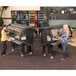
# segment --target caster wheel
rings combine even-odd
[[[22,55],[21,53],[21,57],[24,57],[23,53]]]
[[[11,49],[12,53],[14,50],[15,49]]]
[[[46,56],[46,54],[43,54],[43,56]]]
[[[54,57],[52,56],[50,56],[50,59],[54,59]]]

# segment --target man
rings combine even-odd
[[[50,30],[44,29],[40,29],[39,31],[41,34],[41,43],[43,47],[43,55],[46,56],[48,54],[49,55],[51,59],[53,59],[52,52],[52,46],[49,44],[52,38],[51,39],[52,35],[52,34]]]

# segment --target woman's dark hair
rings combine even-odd
[[[0,30],[2,30],[5,26],[6,28],[6,25],[2,25],[4,26],[1,26]]]

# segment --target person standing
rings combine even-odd
[[[64,57],[60,59],[63,60],[65,60],[70,57],[69,56],[67,49],[67,40],[69,36],[69,32],[68,25],[66,24],[63,25],[63,30],[62,34],[60,38],[62,46],[63,56]]]
[[[6,55],[7,43],[6,42],[7,38],[6,33],[6,27],[7,26],[3,25],[1,31],[1,38],[2,46],[2,50],[1,55],[4,56]]]

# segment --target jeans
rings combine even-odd
[[[49,43],[47,46],[48,46],[48,55],[51,56],[52,56],[52,47]]]
[[[2,50],[1,54],[3,54],[1,55],[6,54],[6,52],[7,46],[6,41],[2,41],[2,46],[3,44],[2,49]]]
[[[66,43],[62,43],[62,49],[64,58],[70,57],[69,56],[67,49],[67,41]]]

